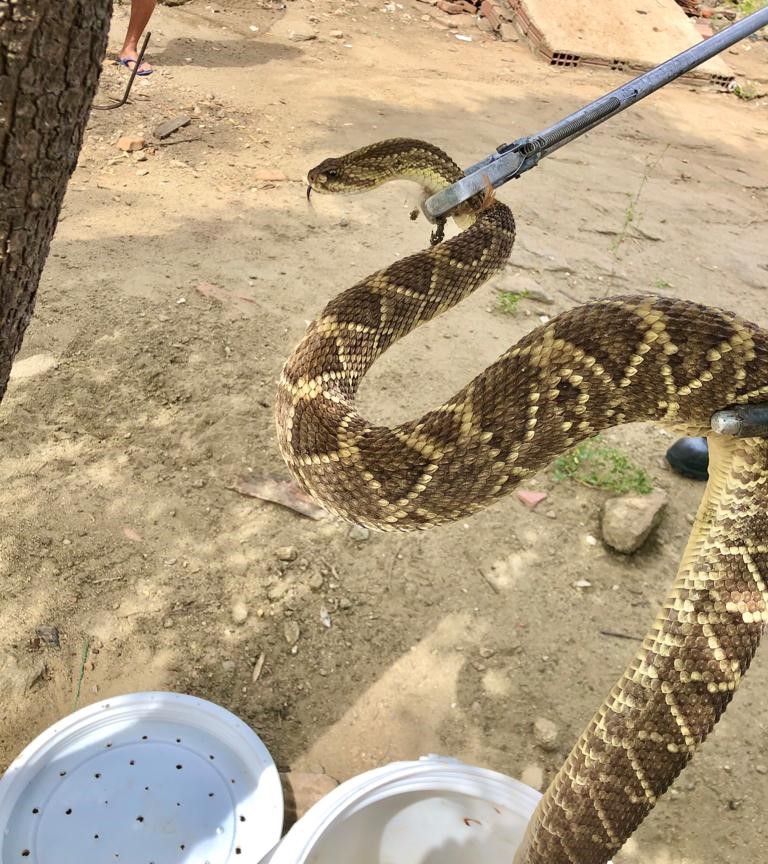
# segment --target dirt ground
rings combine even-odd
[[[154,76],[136,82],[136,100],[120,110],[93,113],[77,171],[73,176],[16,377],[0,409],[0,571],[4,599],[0,613],[0,769],[51,722],[78,706],[131,690],[168,689],[196,694],[225,705],[258,730],[280,766],[327,772],[340,780],[388,761],[439,752],[515,775],[537,762],[547,782],[634,650],[634,643],[600,631],[642,636],[675,570],[702,487],[663,468],[671,433],[648,426],[625,427],[608,435],[670,493],[669,509],[655,538],[634,557],[621,557],[594,540],[605,494],[543,473],[527,486],[550,494],[534,512],[513,496],[469,521],[417,535],[350,536],[348,526],[329,518],[317,522],[232,491],[239,477],[288,476],[275,444],[271,404],[281,364],[326,300],[373,270],[426,245],[428,226],[408,219],[415,192],[398,183],[361,197],[305,199],[305,171],[325,157],[396,134],[429,139],[468,165],[508,139],[533,132],[622,81],[617,73],[549,68],[521,44],[493,42],[464,17],[449,20],[418,0],[294,0],[286,9],[232,0],[225,9],[195,0],[178,8],[159,7],[151,26]],[[500,192],[518,218],[518,240],[509,269],[467,302],[397,345],[365,381],[362,408],[380,422],[401,420],[448,397],[540,320],[580,302],[628,290],[652,290],[728,307],[768,327],[768,117],[766,102],[676,84],[621,115]],[[768,666],[761,655],[715,734],[615,864],[734,864],[768,859],[763,825],[768,788]],[[120,134],[146,133],[181,112],[193,123],[137,156],[115,149]],[[753,80],[765,75],[768,43],[754,41],[725,56],[736,72]],[[553,302],[522,300],[515,316],[498,311],[497,290],[539,288]],[[530,724],[543,715],[561,729],[556,750],[538,748]],[[122,91],[127,75],[111,63],[103,74],[100,102]],[[118,46],[128,18],[126,5],[116,7],[110,57]],[[35,628],[58,627],[61,647],[42,645]],[[244,624],[232,618],[237,604],[249,612]],[[310,27],[317,39],[293,41]]]

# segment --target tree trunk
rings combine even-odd
[[[0,0],[0,400],[5,392],[11,367],[32,314],[39,281],[58,219],[68,179],[75,167],[105,52],[113,0]]]

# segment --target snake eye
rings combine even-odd
[[[338,170],[334,168],[330,168],[325,172],[327,178],[332,179],[336,178],[338,174]]]

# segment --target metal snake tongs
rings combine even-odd
[[[768,24],[768,7],[750,15],[607,94],[597,99],[538,133],[517,139],[511,143],[500,145],[493,154],[467,168],[463,178],[428,198],[421,207],[429,221],[438,225],[438,231],[454,209],[490,184],[496,188],[518,177],[538,164],[541,159],[709,59]],[[768,403],[759,405],[746,405],[716,412],[711,419],[711,428],[716,433],[741,437],[768,437]]]

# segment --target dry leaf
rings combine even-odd
[[[278,504],[288,508],[300,514],[316,520],[324,519],[328,513],[317,504],[293,481],[283,480],[273,477],[266,477],[255,480],[240,477],[230,489],[248,497],[252,497]]]

